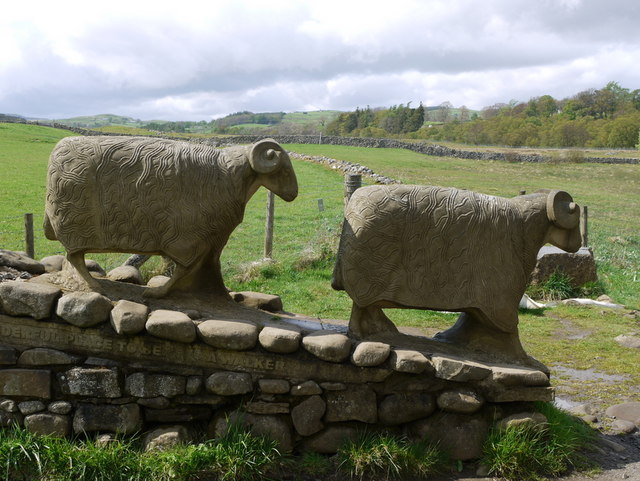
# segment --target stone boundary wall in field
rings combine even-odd
[[[553,400],[548,374],[537,369],[481,362],[431,349],[393,345],[382,342],[361,342],[347,336],[344,330],[319,323],[302,327],[284,321],[259,323],[246,320],[216,320],[192,310],[154,309],[140,302],[110,299],[96,293],[64,290],[37,277],[29,282],[13,281],[0,283],[0,426],[18,424],[33,432],[65,436],[84,433],[137,433],[177,428],[207,433],[208,438],[222,434],[229,419],[244,423],[252,431],[274,438],[283,450],[310,450],[332,454],[344,441],[377,429],[438,442],[456,459],[477,458],[492,423],[531,409],[530,402]]]
[[[269,136],[280,143],[320,144],[378,148],[394,148],[405,149],[429,156],[448,157],[477,160],[487,160],[517,162],[546,162],[553,160],[548,157],[536,154],[525,154],[514,151],[504,153],[494,152],[468,151],[425,142],[412,142],[383,138],[347,137],[311,135],[273,135]],[[217,137],[204,139],[172,136],[167,136],[159,134],[159,138],[190,140],[188,141],[209,143],[217,146],[232,144],[244,144],[253,143],[266,137],[263,135],[244,135]],[[639,164],[640,160],[636,159],[605,157],[585,157],[578,158],[579,162],[611,164]],[[124,135],[120,134],[100,132],[81,128],[71,127],[53,122],[42,125],[68,130],[85,136],[96,135]],[[25,121],[13,123],[39,124],[38,123]]]

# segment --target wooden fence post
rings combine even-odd
[[[274,219],[275,196],[273,192],[268,191],[267,201],[266,216],[265,238],[264,249],[264,259],[272,259],[273,241]]]
[[[350,174],[350,173],[345,176],[345,207],[352,195],[357,189],[361,187],[362,183],[362,176],[359,174]]]
[[[582,212],[581,232],[582,242],[582,247],[588,247],[588,207],[583,205]]]
[[[33,219],[33,214],[31,213],[24,214],[25,238],[25,250],[27,254],[31,259],[35,258],[34,238]]]

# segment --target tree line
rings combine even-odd
[[[605,87],[579,92],[571,97],[559,100],[547,95],[533,98],[526,102],[511,101],[486,107],[480,112],[472,112],[464,106],[456,109],[447,101],[437,107],[424,108],[421,103],[418,108],[412,109],[409,104],[396,106],[386,109],[358,109],[354,112],[343,113],[325,128],[328,135],[373,136],[400,136],[409,138],[459,142],[470,144],[540,147],[591,147],[632,148],[639,144],[640,118],[640,89],[632,90],[621,87],[617,82],[609,82]]]

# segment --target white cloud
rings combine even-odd
[[[106,112],[126,114],[142,118],[205,119],[240,110],[302,110],[311,106],[324,109],[351,109],[361,105],[382,106],[412,101],[435,105],[445,100],[475,108],[513,99],[523,100],[548,93],[560,98],[588,88],[600,88],[612,79],[631,89],[640,88],[640,75],[635,65],[640,49],[640,39],[636,25],[640,4],[623,0],[542,0],[534,3],[527,0],[396,0],[306,1],[216,0],[205,1],[185,0],[177,4],[149,1],[114,0],[106,4],[65,0],[58,2],[26,2],[0,16],[0,111],[34,116],[55,117]]]

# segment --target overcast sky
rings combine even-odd
[[[31,117],[57,118],[104,113],[125,115],[143,119],[208,120],[238,111],[297,111],[386,106],[410,102],[437,105],[445,101],[475,109],[513,99],[523,101],[548,93],[559,99],[589,88],[600,88],[612,80],[629,89],[640,89],[640,1],[634,0],[240,0],[105,1],[25,0],[4,4],[0,13],[0,113],[13,113]]]

